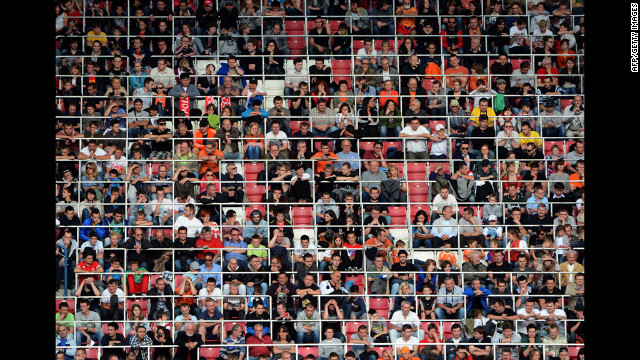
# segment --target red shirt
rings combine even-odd
[[[198,238],[196,242],[196,247],[200,248],[206,245],[210,248],[209,249],[205,249],[198,252],[196,256],[200,259],[204,260],[204,256],[205,252],[212,252],[215,256],[219,250],[215,250],[211,248],[223,248],[223,245],[220,239],[220,235],[219,231],[213,230],[214,237],[209,241],[207,241],[202,238]]]
[[[440,344],[442,343],[439,338],[436,337],[434,341],[430,341],[427,336],[426,333],[424,339],[419,342],[421,344]],[[425,347],[427,345],[419,345],[419,349],[421,349]]]
[[[76,266],[85,271],[94,271],[101,265],[96,261],[94,260],[91,265],[86,264],[85,260],[77,264],[78,265]],[[83,282],[86,276],[79,275],[79,284]]]
[[[246,344],[254,345],[249,347],[249,356],[256,357],[263,355],[267,356],[268,359],[271,355],[270,348],[273,343],[270,337],[264,334],[260,340],[257,336],[251,336],[246,339]]]
[[[550,75],[546,73],[546,69],[543,67],[536,72],[537,75],[542,75],[537,77],[540,81],[542,81],[545,79],[543,78]],[[559,73],[557,69],[553,67],[552,66],[550,70],[552,75],[558,75]],[[557,79],[559,77],[555,76],[552,76],[553,79]]]

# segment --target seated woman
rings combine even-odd
[[[408,282],[404,282],[400,284],[400,289],[398,295],[394,299],[394,305],[393,310],[394,312],[401,309],[401,305],[403,301],[409,301],[411,305],[411,310],[415,312],[416,310],[416,305],[415,294],[412,293],[411,288]]]

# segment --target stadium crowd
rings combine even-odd
[[[584,0],[359,0],[243,0],[56,0],[56,359],[377,360],[584,360]]]

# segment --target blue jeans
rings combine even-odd
[[[434,247],[432,245],[431,239],[422,239],[424,240],[417,239],[413,239],[412,242],[412,248],[416,249],[419,248],[422,243],[423,243],[425,248],[430,248]]]
[[[306,8],[306,15],[309,16],[314,16],[314,17],[319,15],[322,16],[327,16],[328,14],[328,8],[321,8],[318,10],[314,10]]]
[[[246,155],[248,159],[257,160],[261,159],[260,158],[261,150],[259,146],[257,145],[249,145],[247,148]]]
[[[395,27],[392,23],[386,26],[381,27],[381,28],[377,26],[377,24],[376,20],[372,20],[373,29],[372,30],[374,35],[378,36],[381,35],[394,36],[396,31]]]
[[[225,159],[242,159],[242,154],[239,152],[234,153],[232,152],[223,151],[223,155],[225,156]]]
[[[264,295],[266,294],[267,288],[268,287],[266,283],[264,282],[260,284],[262,288],[262,290],[261,294]],[[246,290],[248,295],[253,295],[254,291],[254,286],[248,287],[250,286],[246,286]]]
[[[139,134],[145,135],[149,133],[150,133],[149,129],[131,128],[127,130],[127,137],[130,138],[137,138]]]
[[[379,134],[381,138],[383,138],[387,137],[389,131],[387,126],[381,126],[379,129]],[[398,137],[400,132],[402,131],[402,127],[397,125],[393,131],[393,137]]]
[[[577,88],[566,88],[564,89],[566,94],[575,95],[578,93]]]
[[[296,341],[298,344],[309,343],[318,344],[320,341],[320,333],[317,329],[316,331],[308,332],[309,333],[302,331],[297,332],[297,336]]]
[[[436,307],[435,312],[437,319],[444,319],[450,314],[447,314],[444,310],[440,308],[437,308]],[[465,318],[464,317],[464,311],[465,313],[464,307],[462,307],[457,311],[456,316],[456,318],[461,319]]]
[[[349,55],[352,53],[351,48],[347,47],[342,47],[336,51],[333,52],[334,55]]]
[[[153,219],[153,224],[156,225],[173,225],[173,218],[171,218],[171,217],[161,224],[161,220],[160,216],[154,216]]]
[[[93,333],[87,330],[86,329],[86,333],[90,336],[91,340],[92,340],[96,342],[96,344],[100,344],[104,334],[102,331],[98,331],[97,333]],[[76,331],[75,338],[77,346],[86,341],[86,336],[81,333],[80,331]]]
[[[561,127],[551,128],[542,128],[542,136],[545,137],[555,137],[564,138],[566,134],[566,129],[564,125],[559,126]]]
[[[337,126],[331,126],[331,127],[324,131],[321,131],[315,128],[312,129],[312,133],[314,136],[315,137],[327,137],[328,135],[329,134],[339,129]]]
[[[183,264],[182,265],[181,260],[177,259],[174,262],[175,269],[173,270],[176,272],[181,272]],[[187,257],[186,262],[187,267],[189,267],[192,261],[193,262],[195,260],[188,258]]]

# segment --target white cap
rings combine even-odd
[[[488,219],[490,221],[497,221],[497,216],[495,215],[490,215]]]
[[[435,128],[436,131],[444,130],[445,129],[444,125],[440,124],[437,124]]]

